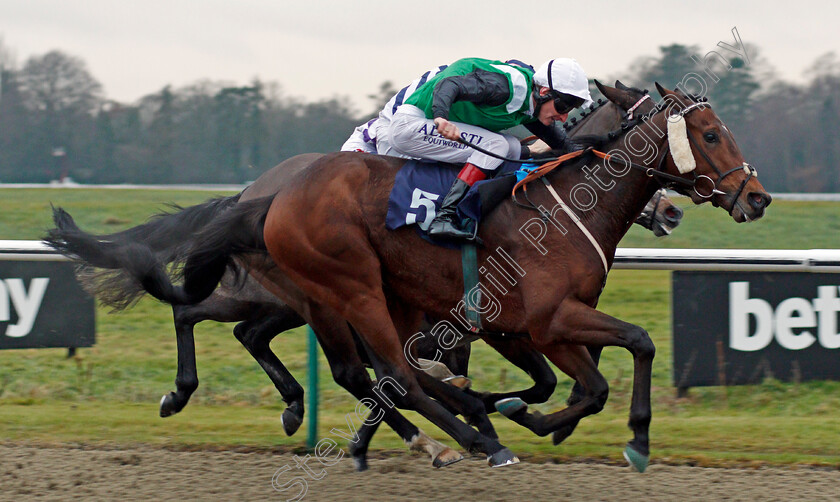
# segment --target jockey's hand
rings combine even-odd
[[[442,117],[434,118],[434,123],[437,128],[437,132],[442,136],[447,139],[454,141],[460,140],[460,132],[457,126],[453,123]]]
[[[540,156],[551,152],[551,148],[548,144],[543,141],[538,139],[532,144],[527,147],[532,157]]]

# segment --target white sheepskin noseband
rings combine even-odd
[[[672,157],[679,172],[683,174],[693,171],[696,167],[696,162],[691,150],[687,132],[687,128],[685,120],[682,114],[668,116],[667,125],[667,133],[669,145]]]

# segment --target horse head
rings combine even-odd
[[[756,169],[746,162],[730,131],[705,100],[690,97],[679,90],[669,90],[656,83],[656,88],[663,99],[658,108],[664,111],[663,122],[667,127],[668,151],[661,158],[658,169],[685,178],[693,179],[693,191],[676,185],[674,190],[689,196],[696,205],[710,200],[713,205],[725,208],[736,222],[746,222],[761,218],[772,199],[758,180]]]
[[[665,194],[665,189],[661,189],[656,192],[636,219],[635,223],[653,232],[655,236],[660,237],[670,235],[674,228],[680,224],[684,212]]]

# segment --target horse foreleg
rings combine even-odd
[[[634,360],[634,374],[629,425],[635,435],[625,450],[625,457],[637,470],[642,471],[647,467],[649,456],[649,427],[651,419],[650,386],[653,358],[655,354],[655,348],[647,332],[639,327],[614,318],[581,303],[568,302],[560,306],[556,317],[552,321],[553,332],[535,334],[535,345],[555,364],[581,384],[584,389],[584,397],[566,409],[587,409],[594,404],[593,411],[580,415],[562,415],[566,410],[542,417],[534,417],[526,419],[541,432],[547,433],[566,428],[587,414],[599,411],[606,400],[608,388],[606,381],[598,371],[585,346],[621,346],[631,352]],[[588,363],[580,367],[581,362]]]
[[[527,428],[539,436],[544,436],[571,424],[576,424],[582,418],[588,415],[597,413],[602,409],[608,394],[608,385],[605,379],[598,371],[585,348],[577,345],[569,345],[556,343],[549,346],[540,346],[542,351],[552,362],[565,373],[582,384],[584,391],[582,399],[568,407],[562,410],[546,415],[536,412],[527,412],[527,405],[513,397],[509,402],[496,403],[500,412],[512,420]]]
[[[334,315],[330,309],[311,303],[305,308],[309,313],[309,323],[316,335],[328,361],[334,380],[371,410],[370,416],[362,419],[362,427],[358,430],[349,430],[349,449],[357,469],[361,471],[367,469],[366,453],[373,434],[381,421],[386,422],[405,442],[411,448],[426,451],[432,455],[434,467],[441,467],[458,461],[463,458],[459,453],[441,444],[427,436],[398,412],[391,401],[386,398],[380,386],[374,387],[356,347],[352,332],[346,322]],[[348,427],[351,421],[348,417]]]
[[[348,319],[356,329],[365,346],[381,384],[387,380],[389,385],[386,389],[389,398],[399,407],[416,411],[431,421],[452,437],[463,447],[469,451],[485,453],[491,466],[505,465],[518,462],[514,455],[494,439],[479,433],[459,420],[444,407],[427,396],[419,384],[417,376],[406,360],[394,321],[391,317],[381,292],[365,295],[360,294],[348,295]]]
[[[552,435],[552,441],[554,445],[558,445],[572,434],[577,425],[577,421],[576,423],[571,423],[556,431]],[[575,381],[573,388],[567,401],[567,405],[572,405],[580,401],[584,396],[584,388],[579,382]],[[602,347],[596,347],[588,346],[587,349],[597,368],[602,351]]]
[[[630,463],[639,471],[645,471],[649,458],[649,428],[651,419],[650,390],[651,385],[652,363],[655,353],[655,347],[648,333],[641,327],[622,321],[582,304],[573,304],[560,308],[561,324],[569,329],[564,332],[563,339],[571,343],[578,343],[597,347],[618,346],[625,348],[633,355],[634,365],[633,387],[628,425],[634,433],[634,437],[628,444],[624,454]]]
[[[488,414],[497,411],[495,406],[498,401],[515,398],[529,404],[542,403],[548,400],[554,391],[557,381],[556,376],[540,352],[533,347],[528,340],[519,338],[507,339],[486,337],[484,341],[509,361],[527,373],[534,381],[534,385],[526,390],[498,393],[469,391],[465,391],[479,398],[483,402]]]

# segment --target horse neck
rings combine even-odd
[[[579,215],[585,225],[594,227],[590,230],[607,254],[613,255],[618,244],[660,185],[641,170],[629,168],[628,172],[621,177],[609,175],[609,179],[615,182],[615,186],[608,190],[597,188],[598,202],[591,210]],[[666,137],[660,138],[658,132],[666,131],[664,114],[659,114],[630,129],[639,131],[633,139],[640,141],[644,138],[651,138],[650,143],[657,148],[652,160],[646,162],[642,157],[627,153],[631,162],[655,169],[663,154],[667,151],[668,146]],[[630,131],[603,147],[603,151],[609,152],[615,149],[621,149],[626,153],[628,148],[622,148],[629,136]],[[599,175],[608,173],[604,161],[599,158],[597,163]],[[577,172],[575,177],[578,183],[585,180],[585,173]]]
[[[619,106],[611,102],[607,102],[586,116],[567,132],[571,138],[581,135],[596,134],[603,134],[604,131],[609,131],[619,126],[622,118],[622,111]]]
[[[620,241],[659,186],[641,170],[630,169],[622,176],[616,176],[609,173],[601,159],[595,158],[597,162],[590,160],[584,165],[589,167],[589,174],[581,167],[561,168],[548,175],[548,180],[567,205],[571,206],[589,232],[593,235],[610,261]],[[568,231],[564,239],[577,237],[586,241],[580,230],[562,213],[553,210],[558,204],[539,180],[531,184],[530,194],[534,203],[550,210]],[[587,211],[576,209],[571,199],[573,190],[580,184],[586,184],[595,191],[598,200],[593,207]],[[521,226],[535,216],[534,212],[522,209],[516,219]],[[609,152],[622,146],[625,135],[603,147],[604,151]],[[637,126],[653,137],[653,126],[647,121]],[[604,184],[616,183],[609,189],[605,189],[595,182],[595,176]],[[660,159],[665,142],[661,141],[657,146],[658,152],[655,158]],[[642,159],[632,155],[628,155],[631,161],[638,164],[642,164]],[[647,163],[652,167],[656,168],[655,161]]]

